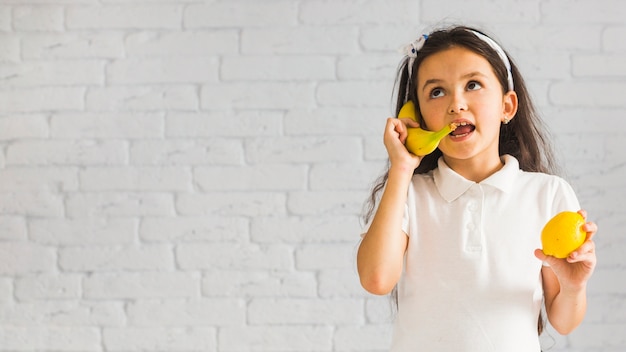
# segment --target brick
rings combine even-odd
[[[599,25],[580,24],[582,23],[570,24],[546,24],[539,26],[529,23],[517,23],[509,25],[505,24],[493,26],[493,32],[498,34],[505,49],[511,49],[511,54],[516,51],[512,49],[520,49],[527,54],[523,57],[530,58],[532,53],[537,54],[555,52],[590,51],[601,51],[602,43],[598,39],[605,30]],[[517,54],[512,56],[514,60],[521,64],[522,59]]]
[[[220,73],[220,77],[225,81],[292,81],[325,80],[331,80],[335,79],[335,61],[334,57],[314,56],[253,56],[247,55],[245,56],[239,56],[225,57],[222,62]],[[259,67],[264,67],[260,71]]]
[[[572,74],[576,77],[592,77],[596,78],[603,77],[609,77],[613,78],[622,77],[626,77],[626,70],[622,64],[626,58],[626,55],[609,55],[605,54],[599,55],[573,55],[572,60]]]
[[[64,31],[64,8],[60,6],[20,6],[13,9],[13,28],[18,31]]]
[[[306,166],[286,164],[262,164],[251,166],[225,166],[221,167],[201,166],[194,168],[194,180],[197,186],[203,191],[221,191],[230,190],[237,191],[248,190],[263,191],[272,190],[276,191],[306,189],[307,170]]]
[[[132,143],[130,150],[130,164],[135,165],[240,165],[244,164],[244,149],[241,141],[236,139],[226,138],[210,138],[206,139],[173,139],[161,140],[139,141]]]
[[[622,312],[626,312],[626,302],[617,295],[600,294],[588,297],[588,307],[584,322],[588,324],[601,324],[610,323],[608,324],[622,323],[626,323],[626,315]],[[615,314],[620,311],[622,314]]]
[[[56,59],[113,59],[125,57],[124,40],[124,34],[119,32],[99,31],[97,32],[66,32],[57,34],[53,33],[47,33],[25,34],[21,38],[22,55],[24,59],[41,59],[45,60]]]
[[[13,143],[7,147],[7,165],[14,165],[32,166],[43,165],[82,165],[86,166],[91,165],[112,165],[127,164],[128,160],[128,146],[126,142],[120,141],[101,141],[79,140],[34,140],[24,139]]]
[[[306,26],[308,27],[258,28],[243,28],[241,36],[241,51],[245,54],[267,55],[286,54],[332,54],[334,55],[358,53],[358,28],[354,26]],[[306,37],[306,41],[301,39]]]
[[[358,326],[342,326],[337,329],[333,338],[334,345],[337,351],[387,351],[391,343],[391,330],[390,325],[362,325]]]
[[[550,90],[550,101],[554,104],[571,107],[623,107],[624,105],[619,94],[626,86],[623,82],[615,81],[605,81],[583,82],[572,82],[554,83]]]
[[[311,270],[338,269],[355,268],[357,245],[360,238],[356,234],[353,244],[307,244],[296,249],[295,254],[296,268],[300,270]]]
[[[217,351],[216,346],[216,329],[203,327],[193,328],[182,328],[178,327],[166,328],[158,328],[124,327],[122,328],[105,328],[103,331],[103,346],[108,351],[161,351],[166,352],[173,351]]]
[[[114,192],[98,192],[96,193],[87,193],[73,194],[67,197],[66,204],[67,213],[69,217],[74,218],[97,216],[111,216],[115,217],[142,216],[170,216],[174,214],[174,200],[172,194],[160,193],[138,193],[126,192],[122,193]]]
[[[176,58],[136,59],[117,60],[107,65],[106,70],[107,82],[113,84],[151,84],[174,83],[198,83],[217,82],[218,78],[218,59],[211,57],[188,57],[186,58]]]
[[[246,318],[246,302],[242,299],[220,298],[221,299],[214,298],[210,299],[174,300],[146,300],[130,303],[128,306],[128,321],[131,326],[166,327],[170,326],[174,327],[215,326],[225,327],[226,326],[241,326],[245,324]]]
[[[171,113],[166,116],[166,136],[171,137],[236,137],[253,136],[257,137],[264,136],[275,136],[279,135],[282,128],[283,114],[278,112],[254,110],[256,111],[192,113]],[[232,122],[237,120],[237,124]]]
[[[210,270],[204,273],[202,284],[202,289],[203,295],[211,297],[276,297],[307,298],[316,297],[317,293],[317,285],[316,274],[313,272],[304,272],[300,271],[294,272],[286,272],[270,270],[265,271],[252,269],[248,270],[234,270],[222,269],[220,270]]]
[[[320,106],[327,107],[338,107],[338,106],[355,108],[366,107],[370,107],[379,108],[388,106],[392,90],[393,80],[386,80],[384,81],[352,81],[330,82],[324,82],[320,83],[316,93],[317,100]]]
[[[570,344],[587,350],[612,351],[617,351],[626,345],[626,337],[623,333],[626,328],[626,323],[609,324],[605,323],[603,324],[581,324],[576,331],[569,335]],[[590,336],[596,337],[598,338],[589,338]]]
[[[25,240],[27,235],[27,223],[25,217],[18,216],[2,215],[0,218],[0,239],[5,240]]]
[[[0,6],[0,31],[3,32],[10,32],[12,28],[12,7],[1,5]]]
[[[359,298],[363,297],[364,290],[360,284],[359,278],[356,272],[355,265],[355,261],[353,261],[352,265],[339,269],[330,269],[322,270],[319,274],[319,296],[323,298],[341,299],[346,297]],[[353,260],[357,256],[352,256]]]
[[[165,271],[174,269],[174,261],[171,247],[166,245],[140,245],[142,246],[108,247],[91,247],[69,248],[59,249],[59,266],[62,270],[72,272],[95,272],[118,271],[141,271],[154,270]]]
[[[297,24],[297,16],[298,8],[297,4],[290,1],[255,2],[241,1],[230,1],[228,2],[215,2],[207,4],[193,4],[186,7],[184,15],[184,24],[185,28],[219,28],[261,26],[273,26],[279,23],[282,25],[293,25]]]
[[[618,268],[596,268],[593,276],[590,280],[587,290],[590,296],[602,294],[618,294],[623,293],[626,289],[626,280],[623,280],[625,276],[624,271]]]
[[[327,108],[303,109],[295,108],[288,111],[285,117],[284,127],[286,135],[358,135],[360,136],[369,134],[380,136],[379,141],[382,145],[382,135],[387,117],[391,117],[391,110],[382,108],[367,108],[325,107]]]
[[[173,243],[202,241],[215,242],[244,242],[248,239],[249,233],[249,220],[242,217],[204,216],[199,216],[195,217],[189,216],[179,217],[149,217],[141,219],[139,230],[139,236],[142,241],[151,242],[160,242]]]
[[[101,351],[101,339],[99,329],[95,327],[28,327],[0,326],[0,344],[4,349],[9,350],[29,351],[44,350],[83,351]]]
[[[83,100],[85,89],[80,87],[34,87],[32,88],[12,89],[8,90],[6,89],[0,90],[0,104],[3,108],[4,113],[11,112],[28,112],[53,111],[73,111],[83,109],[84,105]]]
[[[300,217],[282,217],[276,216],[262,217],[260,216],[252,220],[251,227],[251,237],[253,241],[265,243],[312,243],[329,242],[333,243],[350,242],[354,241],[359,232],[360,227],[358,217],[356,216],[328,216],[320,217],[316,216]]]
[[[397,305],[392,294],[381,296],[374,296],[367,293],[362,288],[363,295],[368,295],[365,304],[365,309],[366,321],[371,324],[385,324],[389,325],[393,323],[397,312]]]
[[[13,63],[15,64],[20,62],[21,54],[20,42],[20,38],[12,35],[0,34],[0,63]],[[2,13],[0,8],[0,26],[2,26]]]
[[[352,299],[335,299],[331,300],[315,299],[276,299],[254,298],[250,303],[248,310],[248,320],[251,325],[255,325],[262,324],[267,325],[308,324],[343,324],[358,323],[363,320],[362,302]]]
[[[560,80],[569,78],[571,76],[572,66],[569,53],[563,52],[551,52],[545,53],[529,52],[525,55],[519,55],[516,59],[525,64],[523,71],[524,77],[526,79],[543,79]]]
[[[49,62],[21,63],[17,65],[0,65],[0,69],[3,73],[4,79],[0,82],[0,87],[34,87],[38,86],[59,85],[65,86],[74,85],[99,85],[104,83],[104,62],[94,61],[63,61],[61,62]]]
[[[220,329],[218,337],[219,343],[218,347],[219,351],[230,352],[275,351],[291,352],[306,351],[328,351],[332,350],[332,343],[333,327],[326,325],[309,326],[303,325],[298,326],[265,326],[225,327]]]
[[[87,91],[85,101],[85,107],[90,111],[155,111],[170,110],[181,111],[197,110],[199,103],[199,99],[196,87],[185,85],[169,85],[167,86],[120,86],[98,87],[90,87]]]
[[[222,269],[270,269],[283,270],[293,268],[292,248],[285,245],[230,244],[224,243],[208,244],[202,243],[184,243],[177,246],[175,253],[177,262],[180,268],[187,270],[202,270],[219,268]]]
[[[360,138],[352,137],[302,137],[277,137],[248,139],[245,144],[245,150],[248,162],[252,164],[291,163],[306,163],[339,161],[351,161],[362,154]]]
[[[287,207],[290,212],[295,215],[360,215],[367,195],[361,191],[296,191],[289,193],[287,201]]]
[[[80,189],[86,191],[187,191],[191,190],[191,172],[188,168],[176,167],[112,167],[91,167],[79,171]]]
[[[119,5],[91,6],[70,6],[66,8],[66,26],[70,29],[139,29],[181,29],[182,15],[183,10],[181,5],[163,4],[149,4],[140,5],[128,4],[123,6]]]
[[[382,141],[382,137],[379,135],[374,135],[370,136],[364,136],[364,160],[368,162],[377,162],[382,165],[387,161],[389,157],[387,152]]]
[[[12,304],[12,303],[14,299],[13,279],[11,278],[0,278],[0,306],[1,308],[4,303]]]
[[[610,23],[623,24],[623,19],[626,14],[626,9],[620,1],[610,0],[597,3],[589,1],[579,0],[570,1],[567,6],[563,6],[563,2],[552,0],[540,3],[542,23],[551,24],[578,24],[583,23],[588,24],[593,23],[612,24]]]
[[[307,82],[254,82],[252,83],[231,83],[211,84],[203,85],[201,89],[201,105],[202,109],[227,109],[234,108],[257,109],[274,109],[309,108],[314,106],[315,85]]]
[[[179,194],[176,200],[176,207],[178,212],[183,215],[211,215],[234,216],[245,216],[282,215],[286,213],[286,198],[285,194],[277,192],[256,192],[210,192],[207,194]]]
[[[76,327],[93,326],[120,326],[124,325],[126,320],[124,306],[123,302],[105,302],[81,301],[66,299],[58,299],[56,300],[41,300],[31,301],[24,303],[16,303],[0,305],[0,324],[5,325],[30,326],[43,326],[41,325]]]
[[[126,51],[130,57],[179,56],[211,56],[221,54],[233,54],[238,52],[239,35],[237,31],[220,28],[219,30],[211,31],[186,31],[180,32],[176,31],[168,32],[144,31],[129,34],[125,40]],[[192,7],[198,5],[189,5]]]
[[[31,219],[28,224],[28,229],[30,238],[39,243],[61,246],[91,245],[129,244],[134,242],[136,238],[136,234],[137,220],[131,218],[109,219],[101,217],[86,217],[75,219]]]
[[[154,138],[159,138],[163,136],[163,113],[77,113],[75,114],[61,114],[53,115],[50,122],[51,135],[56,138],[78,138],[82,139],[95,138],[127,138],[131,139]]]
[[[27,114],[23,115],[19,115],[8,115],[0,117],[0,140],[15,140],[33,138],[44,138],[49,135],[47,117],[41,114]]]
[[[604,28],[604,31],[602,33],[602,39],[601,44],[605,51],[622,53],[626,52],[626,44],[622,39],[626,34],[626,27],[622,26],[618,26],[616,27],[610,27]]]
[[[337,62],[337,77],[341,80],[359,80],[363,79],[372,80],[392,80],[396,75],[399,62],[401,58],[396,54],[377,55],[373,54],[364,55],[359,55],[340,57]]]
[[[199,277],[194,273],[168,272],[150,272],[134,273],[123,272],[114,274],[110,273],[94,274],[83,278],[83,296],[87,299],[108,299],[155,298],[185,298],[198,297],[199,293]]]
[[[469,18],[480,18],[482,22],[492,24],[502,23],[506,24],[515,23],[538,23],[543,19],[544,13],[540,3],[537,1],[530,1],[516,0],[498,3],[488,2],[468,3],[470,2],[455,2],[454,10],[444,6],[434,0],[423,0],[421,4],[421,14],[420,19],[427,23],[439,23],[442,18],[458,17]]]
[[[403,59],[402,55],[398,53],[398,49],[415,40],[421,34],[425,31],[423,24],[410,23],[405,25],[368,26],[362,27],[360,31],[359,41],[364,50],[368,52],[375,52],[387,54],[396,54],[396,66]]]
[[[60,299],[79,299],[81,295],[81,277],[78,275],[38,275],[18,278],[15,281],[15,296],[19,301]]]
[[[0,170],[0,192],[23,191],[42,191],[57,192],[78,191],[78,179],[77,174],[78,170],[74,168],[26,168],[18,167],[8,169]]]
[[[13,275],[49,272],[54,271],[56,266],[56,256],[55,249],[37,244],[21,242],[0,242],[0,273],[6,275]]]
[[[4,215],[16,215],[42,217],[56,217],[63,216],[64,212],[64,207],[63,200],[61,195],[38,191],[35,192],[3,193],[0,197],[0,212]]]
[[[369,162],[367,163],[343,163],[339,164],[335,163],[314,164],[309,174],[310,180],[310,190],[368,190],[376,178],[384,173],[384,164],[379,162]]]
[[[420,3],[413,1],[394,1],[394,3],[377,0],[362,1],[348,0],[330,2],[328,1],[309,1],[301,4],[300,11],[300,18],[303,24],[326,25],[347,25],[351,24],[362,25],[374,24],[378,25],[393,24],[412,24],[420,14]]]

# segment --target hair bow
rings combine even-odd
[[[406,56],[409,57],[408,67],[409,75],[413,74],[411,73],[413,64],[419,50],[423,47],[425,43],[428,38],[428,35],[424,34],[417,38],[417,39],[402,47],[399,51]]]

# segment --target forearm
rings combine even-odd
[[[389,172],[387,183],[376,212],[369,228],[360,245],[357,256],[357,266],[361,282],[364,288],[374,294],[385,294],[392,290],[399,279],[402,269],[404,252],[406,248],[407,238],[402,229],[402,222],[407,196],[407,190],[413,173],[406,170],[397,170],[392,168]]]
[[[556,331],[563,335],[569,334],[571,332],[581,323],[585,315],[587,303],[586,300],[586,288],[584,288],[569,291],[563,290],[558,293],[550,304],[546,306],[549,321]]]

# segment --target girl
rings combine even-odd
[[[389,169],[373,192],[366,220],[368,226],[358,250],[357,265],[362,286],[371,293],[381,295],[396,290],[398,307],[392,342],[392,351],[524,351],[540,351],[539,337],[543,324],[540,314],[543,301],[548,320],[559,333],[568,334],[581,323],[586,309],[586,284],[596,265],[595,247],[592,239],[598,227],[590,221],[583,226],[588,235],[585,243],[565,260],[547,256],[539,249],[541,230],[551,217],[564,210],[579,210],[579,204],[571,186],[555,174],[553,156],[518,69],[498,44],[479,31],[466,27],[453,27],[424,35],[410,45],[400,69],[397,112],[408,99],[415,104],[419,123],[406,119],[388,118],[384,133],[384,144],[389,156]],[[408,126],[437,130],[453,122],[459,127],[442,140],[434,153],[421,157],[409,153],[404,145]]]

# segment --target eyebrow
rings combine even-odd
[[[443,79],[439,79],[436,78],[432,79],[426,80],[422,88],[422,92],[423,91],[425,90],[427,86],[434,84],[438,84],[444,81]],[[474,71],[461,76],[462,79],[466,79],[478,76],[485,77],[486,77],[486,75],[478,71]]]

